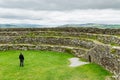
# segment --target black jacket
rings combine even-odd
[[[24,56],[21,54],[20,53],[19,58],[22,62],[24,60]]]

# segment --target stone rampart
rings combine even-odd
[[[89,50],[85,56],[84,54],[84,59],[85,57],[88,61],[96,63],[102,66],[106,69],[115,74],[116,77],[115,78],[116,80],[119,80],[120,78],[118,79],[118,75],[120,74],[120,49],[114,49],[109,46],[103,45],[97,45],[97,46]]]

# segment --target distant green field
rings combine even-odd
[[[107,71],[105,70],[101,67],[100,66],[93,63],[77,67],[71,68],[73,67],[69,67],[70,61],[69,63],[68,59],[75,56],[72,55],[67,53],[63,53],[48,51],[37,51],[32,50],[28,51],[0,51],[0,80],[105,80],[105,77],[112,75]],[[24,54],[25,58],[25,66],[23,67],[19,67],[19,61],[18,57],[20,52],[22,52]]]

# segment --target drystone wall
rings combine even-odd
[[[81,47],[89,49],[95,46],[95,43],[93,41],[87,40],[81,40],[78,38],[74,39],[76,38],[63,38],[49,37],[17,37],[13,36],[15,37],[10,36],[6,36],[5,38],[5,36],[1,36],[0,41],[1,44],[34,44],[38,45],[43,44],[58,45],[70,46],[75,47]]]
[[[55,45],[57,46],[53,45],[55,46],[49,45],[38,45],[24,44],[5,44],[3,45],[4,44],[0,45],[0,51],[14,50],[44,50],[51,51],[64,52],[72,54],[76,56],[76,57],[80,57],[86,53],[88,51],[80,48],[69,47],[65,46],[61,46]]]
[[[120,38],[116,36],[111,35],[107,35],[97,34],[92,34],[86,33],[88,34],[83,33],[82,35],[81,33],[82,37],[83,37],[92,39],[97,40],[105,44],[119,45],[120,45]]]
[[[84,59],[85,57],[88,61],[96,63],[102,66],[106,69],[115,74],[115,77],[113,77],[117,80],[120,80],[120,49],[114,49],[109,46],[103,45],[95,45],[97,46],[93,48],[88,51],[86,55],[84,55]]]
[[[44,32],[46,31],[36,31],[30,32],[32,31],[28,32],[30,31],[18,31],[20,32],[13,31],[15,32],[0,32],[0,36],[2,37],[3,36],[12,36],[10,37],[14,36],[27,37],[35,37],[36,35],[39,36],[56,36],[67,37],[71,37],[72,35],[72,37],[87,38],[100,41],[101,42],[106,44],[119,45],[120,45],[120,38],[116,36],[111,35],[107,35],[97,34],[85,33],[71,32],[62,32],[48,31]]]
[[[56,27],[58,28],[6,28],[0,29],[0,33],[2,31],[8,31],[6,32],[15,31],[53,31],[62,32],[60,31],[65,32],[77,32],[90,33],[104,34],[120,34],[120,29],[107,29],[93,28],[85,28],[79,27],[81,28],[69,27],[64,28],[66,27],[60,28]]]

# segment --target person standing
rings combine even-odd
[[[24,65],[24,57],[22,53],[20,53],[19,57],[20,63],[20,67],[23,67]]]

